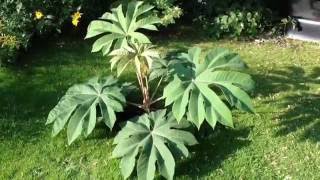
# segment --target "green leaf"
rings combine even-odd
[[[164,89],[163,93],[163,97],[165,100],[165,106],[172,105],[172,113],[179,123],[185,116],[191,122],[199,128],[200,128],[205,119],[209,123],[212,128],[215,128],[217,121],[226,126],[233,127],[233,124],[231,111],[227,105],[222,100],[220,95],[221,91],[231,105],[243,110],[250,112],[253,112],[253,106],[250,98],[245,91],[251,91],[255,85],[249,74],[235,71],[237,69],[246,68],[245,64],[237,54],[232,53],[228,50],[224,49],[217,49],[212,51],[206,56],[204,60],[201,60],[201,48],[191,48],[186,55],[186,53],[180,54],[173,65],[163,64],[156,68],[156,73],[164,67],[169,69],[165,73],[171,75],[171,80]],[[213,90],[219,90],[216,92]]]
[[[155,31],[158,31],[158,29],[155,25],[151,25],[147,24],[148,25],[144,25],[139,28],[149,30]]]
[[[156,158],[156,148],[152,145],[152,141],[150,137],[144,146],[142,152],[139,157],[138,159],[137,166],[137,173],[138,179],[145,180],[153,180],[155,175],[156,166],[155,164],[157,159]]]
[[[124,59],[120,61],[119,62],[117,65],[117,76],[119,77],[125,69],[130,63],[130,61],[128,61],[125,59]]]
[[[214,107],[216,112],[221,116],[221,119],[219,119],[222,124],[231,127],[233,127],[232,115],[230,110],[229,109],[222,101],[218,95],[208,87],[205,85],[198,83],[196,85],[199,89],[202,94],[212,105],[212,107]]]
[[[121,35],[113,34],[108,34],[110,35],[106,35],[102,37],[95,41],[92,47],[92,52],[97,52],[99,51],[104,47],[110,47],[110,43],[111,45],[113,40],[118,38],[122,36]],[[106,48],[108,49],[110,48]]]
[[[193,90],[192,89],[191,95],[189,101],[188,109],[189,115],[189,119],[190,117],[191,122],[195,123],[195,124],[198,128],[199,129],[205,118],[205,116],[204,101],[202,96],[197,89]]]
[[[200,63],[199,60],[201,52],[201,49],[196,47],[195,48],[191,48],[188,52],[188,53],[190,57],[190,58],[194,64],[198,64]]]
[[[138,10],[139,8],[137,7],[139,7],[144,3],[141,1],[133,1],[129,3],[127,9],[126,15],[126,19],[127,27],[128,31],[131,31],[131,29],[134,24],[137,17]]]
[[[63,98],[53,110],[49,113],[46,125],[50,124],[54,122],[52,134],[52,136],[56,136],[63,128],[67,122],[70,117],[77,107],[77,105],[74,99]]]
[[[101,112],[103,119],[103,121],[106,125],[107,126],[111,129],[112,129],[116,120],[116,116],[115,113],[112,108],[105,103],[100,101],[100,106]]]
[[[148,12],[154,8],[155,7],[148,4],[145,4],[143,5],[138,9],[137,16],[143,15],[144,14]]]
[[[173,114],[179,123],[180,121],[183,117],[186,111],[186,108],[188,103],[190,88],[187,88],[183,94],[183,96],[179,98],[175,101],[174,101],[172,109]]]
[[[105,21],[97,20],[95,20],[91,22],[88,27],[87,34],[85,38],[86,39],[91,38],[104,33],[114,33],[123,34],[123,33],[120,28],[115,25]]]
[[[103,55],[107,55],[111,51],[116,49],[120,49],[126,47],[127,45],[136,41],[140,43],[150,43],[149,38],[143,34],[137,31],[141,29],[153,30],[157,30],[155,24],[161,23],[158,18],[151,16],[146,16],[145,14],[152,10],[153,7],[148,5],[142,5],[143,1],[133,1],[128,4],[125,15],[121,4],[110,12],[107,12],[102,15],[101,19],[92,21],[88,27],[87,34],[85,38],[90,38],[104,34],[104,36],[95,41],[92,48],[92,52],[96,52],[102,50]]]
[[[150,16],[145,18],[138,20],[140,21],[137,21],[135,29],[139,28],[151,30],[157,30],[156,26],[152,25],[154,24],[158,24],[162,22],[161,21],[158,17]]]
[[[120,28],[121,27],[123,32],[127,32],[127,28],[128,30],[127,26],[126,19],[123,13],[122,5],[120,4],[115,10],[114,12],[119,24],[120,24]]]
[[[67,132],[68,138],[68,143],[69,145],[77,138],[81,135],[83,127],[84,120],[89,114],[92,107],[93,105],[95,109],[95,103],[96,99],[90,99],[86,102],[85,102],[82,104],[80,106],[74,114],[70,119],[68,126]]]
[[[111,12],[107,12],[105,13],[99,18],[105,20],[109,20],[113,22],[117,22],[117,20],[114,14],[110,13]]]
[[[205,64],[207,64],[208,68],[214,68],[216,69],[220,68],[224,68],[237,69],[242,70],[246,68],[246,66],[244,62],[240,57],[240,56],[234,53],[232,53],[228,50],[223,48],[218,48],[209,52],[205,59]]]
[[[100,112],[103,116],[103,120],[111,130],[116,120],[115,112],[119,112],[123,111],[123,105],[125,102],[125,98],[122,93],[120,88],[117,84],[117,80],[110,76],[109,76],[105,78],[94,78],[90,80],[86,83],[72,86],[67,92],[66,94],[56,106],[48,115],[47,124],[53,124],[53,129],[52,133],[54,137],[62,130],[64,126],[68,123],[67,133],[68,137],[68,144],[70,144],[79,137],[83,132],[85,136],[90,135],[95,127],[98,117],[97,108],[103,111]]]
[[[117,158],[122,157],[120,165],[122,174],[125,179],[131,175],[136,164],[138,180],[152,180],[155,176],[155,172],[158,168],[160,174],[167,179],[173,179],[175,167],[175,159],[181,156],[173,157],[178,152],[183,152],[184,155],[188,155],[188,149],[184,146],[197,144],[195,137],[189,132],[178,129],[179,125],[174,118],[171,113],[166,114],[166,110],[159,110],[159,111],[148,113],[150,114],[145,114],[132,121],[128,121],[121,131],[118,134],[115,138],[114,143],[116,146],[112,154],[113,157]]]
[[[175,166],[175,162],[174,158],[172,154],[166,145],[158,139],[157,138],[154,142],[154,144],[158,151],[157,156],[157,163],[160,173],[167,179],[173,179]]]
[[[102,52],[104,56],[108,54],[110,51],[110,49],[112,45],[112,41],[109,41],[109,43],[105,44],[106,45],[102,47]]]
[[[238,87],[231,84],[225,83],[220,83],[218,84],[222,86],[221,88],[225,95],[227,97],[230,104],[235,106],[239,109],[249,112],[254,113],[254,110],[252,102],[248,94],[244,91]]]
[[[211,104],[211,103],[207,101],[209,103],[206,103],[205,109],[206,117],[205,115],[206,119],[206,120],[212,128],[213,129],[214,129],[218,120],[219,119],[217,114],[214,109],[214,108]]]
[[[132,37],[132,38],[137,40],[137,42],[142,43],[151,43],[151,42],[147,36],[141,33],[137,32],[133,32],[130,34]]]
[[[117,39],[114,45],[114,48],[115,50],[120,49],[127,46],[128,44],[128,42],[126,38],[124,37],[120,37],[122,38]]]
[[[238,86],[244,90],[249,92],[253,90],[255,86],[255,84],[250,75],[244,73],[231,71],[226,71],[218,70],[211,73],[211,75],[206,79],[210,79],[211,82],[222,82],[231,83],[235,85],[236,86]]]
[[[117,49],[112,51],[109,55],[112,56],[111,63],[111,69],[112,69],[117,66],[117,75],[120,76],[125,69],[129,66],[134,66],[137,73],[141,75],[141,73],[147,71],[147,73],[152,66],[154,58],[155,59],[159,58],[159,54],[153,49],[153,46],[146,44],[133,43],[129,43],[123,48]],[[119,47],[121,46],[120,44]]]
[[[91,106],[91,108],[89,114],[85,120],[84,125],[85,132],[85,136],[89,136],[91,134],[95,127],[96,123],[96,106]]]
[[[112,157],[114,158],[118,158],[123,156],[131,152],[142,145],[141,144],[142,141],[150,137],[145,137],[144,135],[140,135],[143,133],[141,132],[137,132],[129,135],[136,135],[131,138],[127,137],[128,136],[123,136],[116,141],[115,142],[115,143],[118,142],[116,147],[113,152]],[[147,132],[143,132],[144,133],[149,133]]]
[[[135,165],[135,160],[137,159],[135,159],[139,151],[138,151],[139,149],[138,148],[134,148],[136,149],[130,152],[124,156],[123,157],[121,160],[120,164],[121,174],[123,175],[124,179],[127,179],[132,173],[134,169]]]
[[[185,91],[185,89],[183,85],[181,80],[177,77],[175,77],[174,80],[165,87],[163,93],[163,97],[167,98],[166,99],[165,104],[167,106],[169,105],[176,100],[182,96]]]

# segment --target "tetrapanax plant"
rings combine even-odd
[[[147,16],[148,12],[153,9],[153,6],[147,5],[143,5],[143,1],[133,1],[128,4],[125,15],[123,12],[123,7],[124,6],[120,5],[116,8],[111,10],[111,13],[108,12],[104,14],[99,20],[95,20],[91,22],[88,28],[86,38],[91,38],[97,36],[104,35],[95,41],[92,48],[92,52],[97,52],[101,50],[105,56],[107,55],[113,47],[113,49],[119,49],[128,45],[128,42],[136,42],[144,44],[147,43],[151,43],[148,37],[142,33],[136,31],[140,29],[157,30],[155,24],[160,23],[160,19],[154,16]]]
[[[64,126],[68,123],[67,131],[68,139],[68,143],[70,144],[83,133],[87,137],[93,130],[97,122],[98,114],[101,114],[103,122],[111,129],[112,129],[116,120],[115,112],[123,112],[123,106],[126,101],[121,88],[118,84],[117,80],[111,76],[108,77],[99,79],[100,78],[94,78],[85,83],[72,86],[62,98],[52,111],[48,114],[47,124],[53,123],[53,128],[52,135],[55,136],[62,130]]]
[[[200,48],[192,48],[186,53],[182,53],[178,59],[180,59],[182,63],[175,63],[172,67],[173,80],[164,88],[163,96],[165,99],[165,106],[168,106],[172,104],[172,113],[179,122],[186,115],[186,119],[194,124],[199,128],[204,121],[205,120],[214,128],[217,122],[227,126],[233,127],[232,115],[230,110],[220,97],[219,91],[225,96],[230,105],[249,112],[253,112],[252,102],[245,91],[249,91],[254,87],[254,83],[250,76],[251,75],[236,71],[246,68],[245,64],[238,55],[231,52],[225,49],[216,49],[207,54],[207,56],[203,59],[200,58],[201,50]]]
[[[197,144],[197,140],[195,138],[190,132],[178,129],[182,127],[180,126],[170,112],[168,115],[165,110],[161,110],[149,113],[141,116],[132,121],[128,121],[124,127],[115,138],[114,143],[116,146],[112,154],[113,158],[122,158],[120,165],[121,172],[126,180],[132,173],[136,165],[138,180],[150,180],[154,179],[156,168],[161,175],[167,179],[173,179],[175,168],[175,158],[172,153],[178,154],[184,157],[187,157],[189,153],[185,145],[193,145]],[[137,159],[138,153],[139,157]]]
[[[252,102],[246,92],[251,90],[254,84],[250,76],[242,72],[247,67],[239,56],[225,49],[217,49],[210,52],[204,59],[200,58],[201,50],[197,48],[192,48],[187,53],[183,53],[176,57],[169,57],[170,61],[161,58],[153,46],[149,45],[150,41],[144,34],[135,31],[139,29],[157,30],[154,24],[160,21],[156,18],[144,15],[152,9],[150,5],[142,5],[141,1],[128,3],[125,16],[121,5],[111,11],[113,13],[106,13],[98,20],[91,23],[88,29],[87,38],[102,35],[93,45],[93,52],[102,50],[103,54],[111,56],[111,69],[117,69],[118,76],[131,64],[135,69],[138,81],[143,98],[143,104],[129,103],[124,96],[128,88],[127,84],[120,86],[114,78],[110,77],[103,79],[94,78],[87,83],[71,87],[55,108],[49,114],[47,124],[53,123],[53,135],[58,134],[68,121],[68,143],[72,143],[82,133],[89,135],[95,126],[98,117],[101,113],[103,122],[111,129],[114,125],[116,118],[115,112],[121,112],[125,103],[138,106],[147,113],[131,121],[127,121],[125,125],[115,138],[114,143],[116,147],[113,152],[113,157],[122,159],[120,164],[122,175],[128,179],[136,166],[138,179],[145,180],[154,179],[156,168],[163,177],[173,180],[175,164],[175,159],[188,156],[188,150],[186,145],[196,145],[197,141],[192,134],[184,129],[183,124],[193,123],[199,128],[205,120],[214,128],[217,122],[233,127],[231,111],[225,103],[224,98],[230,105],[246,111],[253,112]],[[165,107],[172,105],[172,112],[162,110],[151,112],[151,105],[158,101],[165,99]],[[168,82],[163,92],[163,96],[157,99],[154,98],[162,82]],[[159,79],[151,97],[149,93],[149,81]]]

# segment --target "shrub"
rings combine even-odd
[[[204,0],[192,3],[199,8],[199,12],[193,12],[192,16],[195,22],[199,23],[206,32],[210,35],[216,38],[220,38],[226,36],[234,38],[245,37],[253,37],[258,35],[268,29],[270,25],[271,17],[269,12],[260,2],[255,0],[246,1],[240,0],[242,1],[225,0],[227,1],[215,1]]]
[[[10,35],[6,30],[3,22],[0,18],[0,48],[1,46],[0,53],[0,67],[2,64],[3,61],[11,59],[9,58],[14,56],[14,54],[15,50],[19,48],[20,44],[20,43],[16,36]]]
[[[263,16],[261,11],[236,10],[234,11],[230,11],[226,14],[215,17],[213,23],[205,25],[208,30],[214,37],[219,38],[225,36],[233,37],[234,38],[238,38],[242,36],[249,37],[253,37],[263,32],[264,28],[264,23]]]
[[[182,53],[168,61],[160,58],[158,52],[152,47],[149,38],[137,31],[141,29],[156,30],[155,25],[158,21],[150,13],[153,7],[149,5],[145,5],[141,2],[132,1],[127,5],[124,13],[121,5],[104,14],[100,20],[92,22],[88,29],[87,37],[94,37],[106,33],[93,44],[93,51],[102,51],[104,55],[110,56],[111,69],[116,68],[119,77],[129,64],[133,65],[142,96],[142,104],[131,102],[126,94],[128,86],[121,85],[111,76],[100,80],[96,78],[86,83],[71,87],[55,108],[49,114],[47,124],[53,123],[53,136],[57,135],[68,122],[67,132],[69,145],[82,134],[89,136],[100,118],[111,130],[116,121],[116,112],[121,112],[125,104],[140,108],[146,112],[127,121],[114,140],[115,148],[113,152],[113,158],[122,158],[120,165],[122,175],[127,178],[131,175],[136,165],[138,179],[149,180],[155,178],[155,171],[158,170],[159,174],[168,179],[174,179],[175,160],[188,156],[187,146],[196,145],[197,141],[192,133],[188,131],[195,125],[199,130],[205,119],[214,129],[217,122],[233,128],[231,108],[235,107],[248,112],[254,112],[250,98],[246,92],[252,90],[253,82],[250,76],[242,72],[247,66],[239,56],[225,49],[214,49],[201,60],[201,48],[192,48],[186,53]],[[154,111],[154,103],[165,100],[163,110]],[[162,96],[158,97],[157,92],[162,85],[166,86],[163,90]],[[152,94],[150,89],[151,81],[157,82]]]
[[[1,62],[0,63],[3,63],[7,61],[12,61],[16,55],[16,51],[21,47],[26,47],[31,36],[28,32],[31,28],[31,15],[27,13],[26,9],[20,1],[15,1],[5,0],[1,2],[0,19],[1,26],[0,31],[1,41],[0,39],[0,44],[2,48],[2,54],[0,58]]]
[[[16,1],[10,0],[4,0],[0,2],[1,7],[0,12],[1,21],[3,26],[0,33],[2,34],[2,40],[10,38],[16,41],[16,46],[8,46],[6,42],[1,41],[2,46],[6,47],[6,51],[10,52],[13,54],[21,48],[25,49],[29,47],[32,37],[36,34],[41,34],[39,35],[48,34],[54,32],[61,32],[61,28],[65,21],[69,20],[72,13],[77,10],[76,1],[55,0],[51,1],[33,0],[29,1],[17,0]]]

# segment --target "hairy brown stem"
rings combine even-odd
[[[149,92],[148,81],[147,77],[141,74],[139,74],[138,72],[136,73],[137,77],[141,92],[142,92],[143,98],[143,102],[142,107],[146,112],[150,112],[150,106],[151,104]]]

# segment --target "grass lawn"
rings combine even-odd
[[[256,91],[252,94],[257,115],[233,111],[236,129],[231,129],[218,127],[214,132],[201,139],[201,144],[191,148],[192,155],[189,159],[179,162],[176,169],[176,179],[320,179],[320,45],[293,41],[267,42],[262,43],[250,42],[206,40],[188,36],[173,37],[168,38],[153,38],[163,53],[169,50],[182,49],[197,45],[206,50],[216,47],[225,47],[239,53],[251,68],[251,73],[257,84]],[[51,127],[45,125],[47,114],[71,84],[82,82],[93,76],[110,74],[108,61],[99,54],[90,54],[91,43],[77,38],[61,38],[37,43],[23,59],[27,63],[16,68],[0,69],[0,179],[121,179],[117,160],[109,158],[113,149],[112,140],[115,133],[110,133],[102,126],[95,129],[93,134],[87,139],[82,138],[68,147],[65,131],[55,138],[51,138]],[[134,80],[134,75],[131,71],[123,75],[123,80]]]

